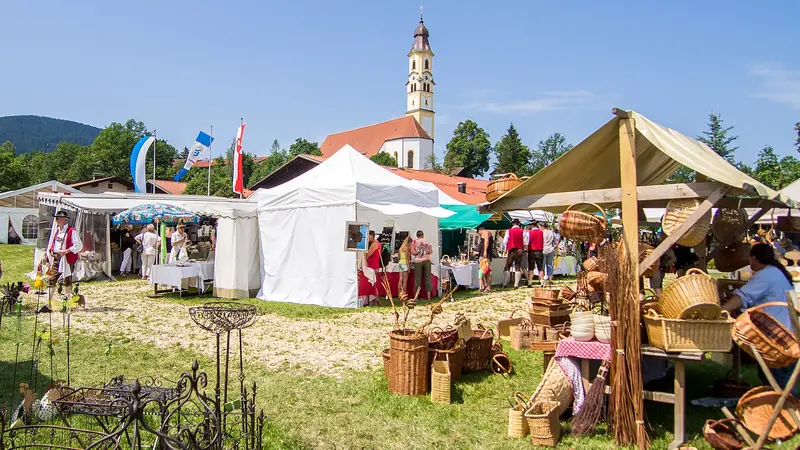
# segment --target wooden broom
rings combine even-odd
[[[606,414],[605,401],[605,388],[608,376],[610,362],[604,361],[601,365],[596,378],[593,382],[584,402],[583,407],[577,415],[572,419],[572,433],[576,436],[584,436],[593,433],[597,425],[601,423],[604,419]]]

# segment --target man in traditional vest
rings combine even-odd
[[[534,268],[538,269],[538,273],[540,284],[544,283],[545,272],[543,250],[544,245],[543,232],[538,224],[534,224],[533,228],[528,232],[528,286],[532,288],[534,272]]]
[[[76,229],[68,225],[68,217],[65,211],[59,211],[54,215],[56,222],[56,227],[53,238],[48,250],[52,265],[57,268],[58,275],[49,277],[49,299],[52,300],[58,281],[62,281],[66,289],[66,295],[71,298],[72,290],[72,274],[83,246],[79,234]]]
[[[524,253],[524,240],[523,231],[520,227],[520,222],[517,218],[512,221],[512,228],[508,230],[504,238],[504,243],[507,250],[507,259],[504,271],[504,275],[508,273],[513,263],[515,270],[514,274],[515,282],[514,287],[518,289],[522,276],[522,260]],[[507,287],[510,280],[510,276],[506,277],[504,285]]]

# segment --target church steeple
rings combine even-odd
[[[420,19],[414,33],[414,41],[411,49],[407,56],[409,60],[409,70],[407,84],[407,110],[406,115],[414,117],[433,140],[434,136],[433,92],[435,84],[432,72],[432,61],[434,54],[430,48],[429,37],[429,32],[420,13]]]
[[[414,37],[414,43],[412,47],[412,51],[430,51],[429,38],[429,32],[427,28],[424,24],[424,21],[422,16],[422,12],[420,12],[420,19],[419,24],[415,30]]]

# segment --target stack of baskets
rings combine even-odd
[[[668,352],[728,352],[731,347],[731,329],[734,322],[727,313],[721,310],[717,285],[715,280],[698,269],[690,269],[687,274],[666,287],[658,301],[656,309],[647,309],[644,321],[649,344]]]
[[[565,298],[561,297],[563,293],[570,297],[574,297],[574,291],[570,293],[571,289],[566,291],[562,288],[556,288],[549,286],[543,287],[536,287],[530,301],[530,321],[535,325],[543,326],[549,328],[553,328],[565,323],[569,320],[570,306],[564,304]]]

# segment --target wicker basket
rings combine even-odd
[[[512,438],[522,438],[528,435],[529,429],[527,420],[523,417],[526,409],[528,400],[521,392],[515,392],[514,396],[515,406],[509,409],[508,426],[508,436]]]
[[[608,276],[608,275],[602,272],[597,271],[593,271],[587,273],[586,279],[589,286],[594,292],[600,292],[604,291],[605,286]]]
[[[498,338],[503,339],[511,339],[511,328],[519,325],[526,318],[522,317],[514,317],[515,313],[519,311],[524,311],[523,309],[519,308],[511,312],[508,318],[498,320],[496,328],[497,332]]]
[[[560,288],[555,288],[551,285],[547,287],[535,287],[532,297],[543,299],[558,300],[561,290]]]
[[[694,199],[674,199],[669,202],[662,220],[662,228],[665,234],[669,235],[678,229],[701,204],[700,200]],[[676,242],[680,245],[687,247],[694,247],[705,241],[710,226],[711,218],[711,211],[709,210]]]
[[[732,419],[725,419],[721,420],[707,420],[703,428],[703,435],[706,441],[716,450],[740,450],[743,446],[741,441],[733,424],[739,421]]]
[[[529,177],[518,178],[514,173],[510,173],[501,175],[499,178],[488,183],[486,194],[486,200],[491,203],[502,195],[514,189],[523,183],[523,181]]]
[[[435,328],[431,330],[428,334],[429,347],[434,349],[443,350],[447,350],[451,349],[455,346],[458,339],[458,330],[448,325],[447,329]]]
[[[535,324],[553,327],[564,324],[569,321],[569,316],[571,312],[570,306],[562,305],[551,307],[534,304],[529,313],[531,321]]]
[[[765,386],[759,386],[749,391],[739,399],[736,409],[736,415],[747,429],[758,435],[765,431],[769,419],[774,410],[775,405],[782,393]],[[786,407],[790,405],[796,409],[800,408],[800,402],[790,394],[787,402],[778,417],[768,434],[768,438],[772,440],[787,440],[798,432],[797,426],[793,421]]]
[[[551,359],[539,384],[531,399],[531,403],[538,401],[546,401],[555,399],[557,405],[556,412],[556,416],[560,417],[568,408],[572,407],[573,397],[572,385],[558,362],[554,358]]]
[[[532,322],[528,319],[524,319],[518,326],[514,327],[511,332],[511,347],[517,350],[526,349],[530,349],[532,343],[537,340],[539,341],[543,340],[540,335],[539,331],[534,326]]]
[[[428,379],[427,375],[428,365],[428,337],[411,329],[400,329],[389,332],[390,340],[390,390],[393,394],[421,396],[426,394],[428,390]]]
[[[569,286],[565,285],[561,288],[561,296],[564,301],[568,301],[572,300],[575,296],[576,292]]]
[[[449,363],[449,370],[452,381],[455,382],[459,380],[462,374],[465,356],[465,344],[459,344],[451,350],[437,350],[433,349],[429,350],[428,355],[429,361],[437,361],[444,360]]]
[[[694,268],[686,271],[686,276],[679,278],[665,288],[658,302],[660,312],[668,319],[702,319],[713,320],[718,318],[721,312],[716,281],[707,274],[698,269]]]
[[[537,401],[523,414],[527,421],[532,444],[536,446],[542,446],[555,447],[560,438],[561,432],[559,418],[557,412],[559,404],[555,401]]]
[[[716,269],[723,272],[733,272],[746,266],[749,264],[750,248],[749,244],[743,242],[739,242],[730,245],[718,252],[714,260]]]
[[[714,215],[711,226],[711,230],[713,235],[716,240],[722,242],[726,239],[734,235],[746,223],[748,218],[745,209],[719,208]]]
[[[650,256],[655,249],[652,245],[645,243],[641,242],[638,244],[639,248],[639,263],[643,263],[646,258]],[[648,278],[652,276],[654,272],[659,269],[660,261],[656,260],[650,267],[648,267],[642,275],[643,277]]]
[[[788,307],[787,303],[777,302],[769,302],[748,309],[737,318],[734,324],[732,332],[733,341],[750,356],[754,356],[750,344],[753,344],[769,368],[782,368],[793,364],[800,356],[800,344],[792,333],[771,315],[761,310],[766,307],[775,306]]]
[[[658,315],[654,310],[649,310],[644,318],[649,344],[655,347],[668,352],[728,352],[732,348],[731,331],[734,321],[724,310],[721,320],[692,320],[668,319]]]
[[[382,354],[384,373],[386,380],[391,384],[392,379],[390,369],[391,371],[390,364],[390,349],[387,348],[383,350]],[[392,387],[389,385],[389,391],[392,392]]]
[[[603,209],[597,205],[592,203],[586,203],[598,209],[602,214],[602,218],[589,213],[573,210],[571,209],[578,204],[572,205],[559,216],[559,232],[561,236],[581,241],[586,241],[595,243],[599,243],[606,239],[607,235],[607,218]]]
[[[431,401],[434,403],[447,404],[451,404],[451,375],[448,361],[433,361],[431,371]]]
[[[463,371],[467,373],[475,372],[479,372],[487,370],[492,354],[491,348],[494,335],[491,329],[482,329],[479,324],[479,328],[473,331],[473,337],[466,342],[465,349],[465,354],[463,367]]]
[[[599,268],[599,260],[597,257],[593,256],[588,258],[582,263],[582,267],[588,272],[597,271]]]

